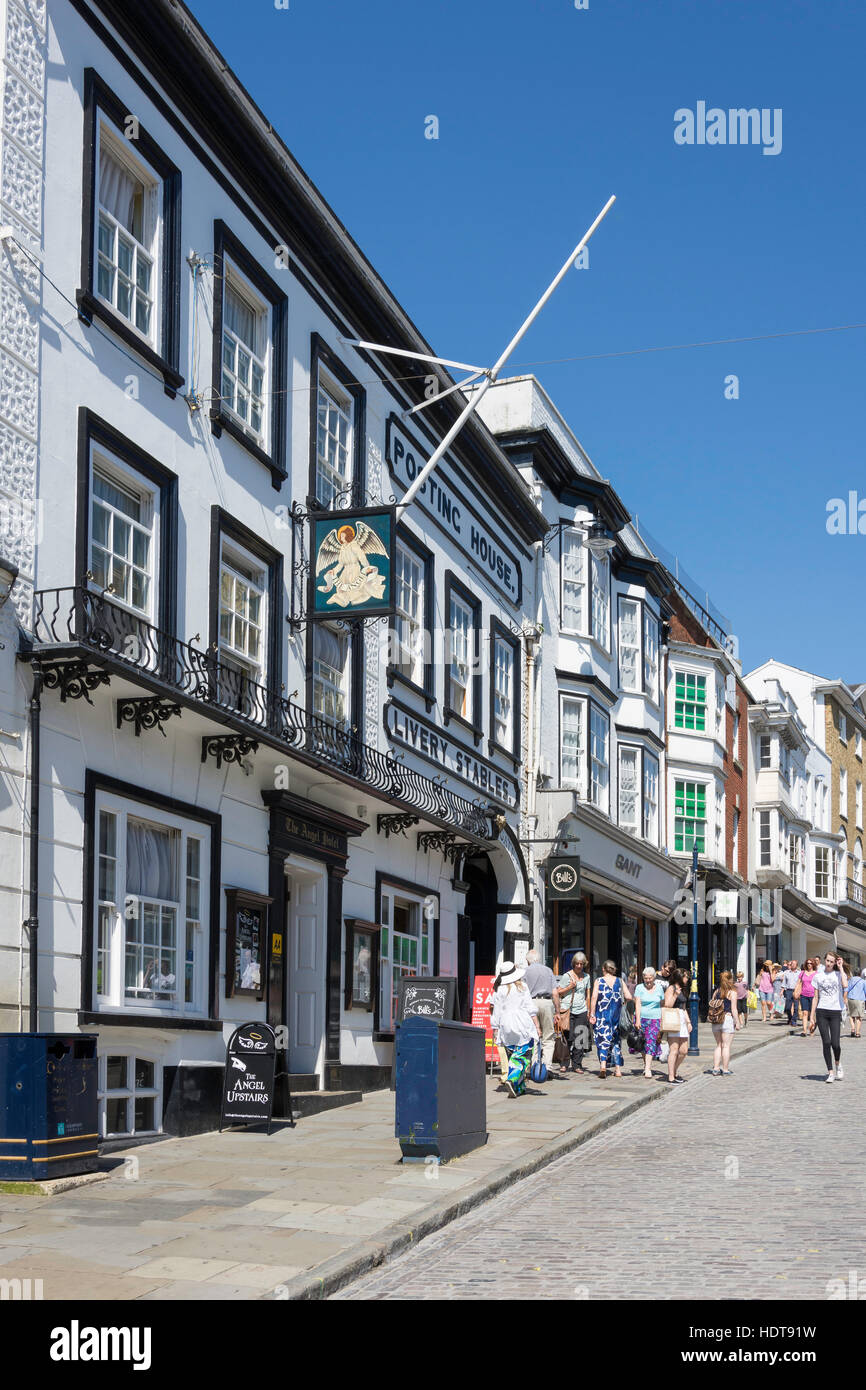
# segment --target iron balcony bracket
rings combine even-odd
[[[181,716],[181,705],[158,696],[140,699],[131,699],[125,698],[117,701],[117,715],[116,722],[118,730],[125,721],[133,724],[136,737],[144,730],[158,729],[166,738],[164,725],[170,717]]]

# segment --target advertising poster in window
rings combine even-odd
[[[396,531],[394,506],[311,514],[311,550],[309,616],[315,619],[326,619],[393,615],[395,604]]]

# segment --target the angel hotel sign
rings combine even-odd
[[[488,579],[514,604],[521,603],[522,575],[519,561],[503,543],[500,535],[481,514],[463,493],[454,486],[445,470],[445,459],[419,490],[417,505],[431,516]],[[394,479],[406,488],[412,483],[427,461],[427,452],[420,448],[392,414],[387,421],[386,442],[387,463]]]
[[[391,506],[311,514],[311,551],[309,615],[315,619],[354,618],[374,617],[393,614],[395,593],[395,508]]]

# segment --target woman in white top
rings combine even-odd
[[[843,1070],[841,1064],[841,1022],[846,1004],[848,981],[842,968],[842,958],[831,952],[827,952],[823,964],[813,976],[812,983],[814,990],[811,1012],[810,1033],[814,1033],[817,1024],[821,1036],[825,1064],[828,1070],[826,1081],[830,1083],[843,1078]]]
[[[500,984],[494,994],[492,1022],[495,1043],[501,1043],[508,1053],[509,1065],[505,1084],[512,1098],[525,1093],[526,1079],[536,1042],[541,1032],[538,1020],[537,1007],[523,981],[525,970],[516,966],[511,962],[503,962],[499,976]]]

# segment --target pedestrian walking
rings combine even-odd
[[[809,958],[804,963],[798,987],[799,991],[800,1018],[802,1031],[801,1036],[809,1036],[812,1004],[814,993],[813,979],[820,962],[815,958]]]
[[[661,1009],[665,993],[665,986],[652,967],[646,967],[643,972],[642,983],[636,986],[634,993],[635,1003],[635,1021],[637,1028],[642,1029],[645,1036],[644,1067],[644,1076],[648,1079],[652,1079],[652,1060],[659,1057],[661,1045]]]
[[[741,1026],[737,1005],[738,1001],[732,973],[724,970],[720,977],[719,984],[711,999],[708,1011],[708,1020],[712,1027],[715,1043],[713,1066],[712,1075],[732,1075],[729,1064],[733,1035]]]
[[[557,979],[550,967],[541,962],[538,950],[532,949],[527,954],[527,965],[524,977],[524,983],[536,1005],[541,1039],[541,1060],[551,1076],[554,1045],[554,1012],[553,993],[556,987]]]
[[[866,968],[863,968],[859,975],[853,975],[850,979],[848,991],[848,1010],[851,1023],[851,1039],[859,1039],[861,1035],[862,1022],[866,1008]]]
[[[737,1002],[737,1013],[742,1027],[746,1027],[748,1020],[748,987],[746,983],[743,971],[738,971],[735,985]]]
[[[687,1053],[692,1025],[687,1013],[688,1001],[684,988],[683,972],[675,968],[670,971],[663,1004],[662,1029],[669,1047],[668,1058],[668,1084],[685,1084],[685,1080],[677,1075],[680,1066]],[[672,1012],[678,1013],[678,1023],[674,1026]]]
[[[505,1084],[512,1099],[525,1093],[526,1078],[540,1031],[537,1014],[537,1007],[524,983],[525,970],[506,960],[502,965],[499,976],[500,984],[494,995],[492,1021],[495,1041],[502,1044],[508,1053],[509,1066]]]
[[[814,989],[809,1030],[813,1034],[817,1025],[820,1032],[825,1064],[828,1070],[827,1084],[844,1078],[841,1063],[841,1022],[846,1005],[847,981],[841,970],[841,958],[832,952],[826,952],[823,964],[815,974],[812,981]]]
[[[759,998],[762,1012],[762,1022],[766,1023],[772,1019],[773,984],[772,975],[772,962],[765,960],[757,976],[754,986]]]
[[[630,1021],[633,1021],[635,1017],[635,1006],[634,999],[635,991],[638,985],[638,977],[637,966],[633,965],[629,970],[626,982],[626,985],[631,998],[625,1006],[627,1015]]]
[[[772,1023],[778,1023],[784,1016],[785,1011],[784,994],[784,973],[779,963],[774,963],[772,968],[773,1014]]]
[[[602,965],[602,975],[596,980],[591,997],[589,1023],[593,1027],[600,1068],[599,1077],[606,1079],[608,1060],[612,1057],[615,1077],[622,1077],[622,1055],[619,1033],[620,1018],[623,1004],[631,999],[631,995],[623,981],[616,974],[616,964],[608,959]]]
[[[584,1075],[583,1058],[591,1050],[592,1042],[588,1002],[590,982],[587,958],[581,951],[573,955],[571,970],[561,977],[554,991],[554,1007],[562,1025],[566,1028],[570,1052],[571,1070],[580,1075]]]
[[[796,992],[801,978],[802,973],[796,960],[791,960],[782,974],[782,981],[785,1004],[785,1013],[788,1024],[792,1030],[796,1030],[799,1014],[799,997]]]

